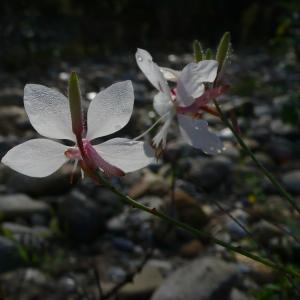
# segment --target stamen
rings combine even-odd
[[[148,133],[164,118],[170,113],[169,111],[162,116],[149,128],[143,133],[140,135],[134,138],[133,140],[138,140],[145,136]]]

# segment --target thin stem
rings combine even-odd
[[[250,237],[254,240],[255,243],[257,243],[257,242],[254,238],[252,233],[235,217],[222,206],[217,200],[211,199],[210,199],[217,207],[217,208],[225,214],[234,222]]]
[[[237,131],[228,120],[226,116],[222,110],[221,109],[217,101],[213,100],[221,119],[226,126],[231,130],[238,142],[255,163],[257,166],[261,171],[272,183],[278,190],[280,193],[300,215],[300,209],[294,200],[292,196],[288,193],[274,176],[258,161],[254,154],[242,139]]]
[[[236,218],[221,205],[217,200],[211,199],[209,200],[215,203],[214,204],[219,208],[219,210],[223,212],[236,223],[240,227],[257,243],[258,243],[257,239],[255,238],[254,237],[253,233],[246,227]],[[300,239],[296,237],[293,233],[289,232],[284,226],[276,223],[268,219],[264,218],[261,219],[269,223],[278,228],[282,233],[291,237],[295,242],[300,243]],[[247,213],[246,209],[240,208],[242,211]],[[232,207],[229,208],[232,209]]]
[[[132,282],[136,274],[140,273],[143,269],[146,264],[152,256],[153,254],[154,249],[153,248],[148,251],[140,264],[134,271],[127,274],[124,279],[111,289],[111,290],[104,294],[103,295],[101,299],[104,300],[110,299],[113,295],[117,294],[120,289],[128,283]]]
[[[294,276],[300,277],[300,273],[294,270],[286,268],[258,255],[252,253],[239,247],[234,246],[228,243],[218,239],[212,236],[208,233],[202,230],[197,229],[185,223],[172,218],[165,214],[159,211],[155,208],[150,208],[136,201],[130,197],[124,194],[113,186],[111,184],[107,179],[106,180],[98,169],[95,174],[100,183],[106,187],[114,193],[119,196],[122,201],[123,202],[135,208],[142,210],[151,214],[167,222],[171,225],[173,225],[190,233],[196,237],[200,237],[208,239],[212,242],[225,248],[228,250],[235,252],[254,260],[272,268],[280,272]]]
[[[100,277],[99,271],[96,264],[93,271],[94,271],[94,272],[96,283],[96,284],[98,291],[99,300],[102,300],[103,296],[103,291],[100,279]]]
[[[294,239],[294,241],[298,243],[299,245],[300,243],[300,239],[292,233],[286,229],[283,225],[278,224],[269,220],[267,220],[269,223],[275,226],[281,231],[285,234],[289,236]]]

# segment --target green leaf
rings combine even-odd
[[[83,128],[82,114],[81,105],[81,95],[78,78],[76,73],[75,72],[71,72],[69,80],[69,88],[68,92],[69,96],[69,102],[71,115],[72,123],[72,129],[75,135],[80,137],[82,136]]]
[[[204,59],[209,60],[213,58],[213,54],[211,49],[209,48],[208,48],[205,53],[204,58]]]
[[[194,59],[196,62],[200,62],[199,61],[203,60],[204,56],[204,52],[201,44],[198,40],[194,40],[193,45],[193,51]]]
[[[222,37],[219,43],[217,50],[216,57],[217,62],[218,60],[219,65],[218,69],[218,73],[222,71],[228,58],[229,58],[231,47],[231,36],[230,32],[225,32]]]

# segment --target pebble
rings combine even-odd
[[[220,185],[224,184],[230,180],[232,175],[231,171],[232,163],[229,161],[223,161],[213,160],[209,158],[205,159],[201,158],[195,158],[190,161],[190,169],[185,176],[185,179],[193,183],[198,187],[202,188],[205,190],[210,191],[214,190],[220,186]]]
[[[136,274],[133,279],[133,282],[125,285],[120,291],[118,295],[118,299],[139,300],[146,299],[150,299],[148,298],[153,292],[153,291],[161,285],[163,281],[163,278],[158,268],[150,265],[145,265],[141,272]]]
[[[17,246],[13,241],[5,237],[0,235],[0,273],[7,272],[15,269],[24,265],[24,261],[22,259]]]
[[[40,178],[34,178],[26,176],[9,169],[9,172],[7,180],[7,186],[10,191],[17,193],[25,193],[37,197],[37,196],[54,195],[60,195],[66,193],[73,187],[70,182],[70,178],[73,168],[72,164],[66,164],[56,172],[48,177]],[[79,177],[78,169],[74,177],[74,185],[79,178]]]
[[[77,191],[73,191],[69,196],[63,198],[59,206],[58,212],[58,216],[60,227],[63,231],[72,241],[80,243],[91,242],[98,238],[104,231],[105,227],[105,223],[106,219],[102,212],[101,207],[94,202],[89,199],[83,194]]]
[[[293,170],[286,173],[282,176],[282,181],[287,190],[292,193],[300,195],[300,170]]]
[[[223,261],[215,257],[201,257],[179,268],[167,278],[155,292],[150,300],[223,300],[228,299],[231,290],[236,283],[237,285],[238,269],[234,264]]]
[[[7,219],[5,218],[20,217],[29,217],[33,214],[39,213],[40,214],[50,214],[50,207],[44,202],[31,199],[30,197],[24,194],[14,194],[12,195],[0,195],[0,211],[2,218]]]

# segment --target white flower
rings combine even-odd
[[[24,106],[31,123],[38,133],[48,138],[69,140],[74,142],[74,146],[70,147],[49,139],[40,138],[27,141],[11,149],[2,159],[2,163],[23,174],[34,177],[44,177],[50,175],[71,159],[79,162],[82,168],[86,167],[76,144],[76,138],[72,130],[72,125],[70,109],[68,99],[57,91],[38,84],[26,84],[24,91]],[[125,81],[114,84],[97,94],[90,104],[87,113],[87,126],[86,135],[81,138],[84,152],[91,164],[102,171],[108,176],[120,176],[127,172],[131,172],[144,167],[153,161],[153,154],[150,147],[142,142],[135,141],[124,138],[115,138],[98,145],[90,144],[93,139],[111,134],[123,128],[128,122],[132,113],[134,101],[133,87],[131,81]]]
[[[160,144],[164,148],[166,145],[166,139],[168,130],[175,115],[177,116],[180,131],[184,140],[193,147],[200,149],[207,154],[216,154],[222,151],[223,145],[220,139],[213,133],[208,130],[208,123],[204,120],[193,118],[180,112],[179,108],[188,110],[195,113],[202,107],[204,108],[210,100],[221,93],[221,89],[213,89],[206,91],[204,83],[213,83],[217,75],[218,63],[214,60],[204,60],[197,63],[191,63],[185,66],[181,72],[166,68],[160,68],[157,64],[153,62],[152,57],[146,50],[138,49],[136,53],[136,59],[138,66],[152,84],[158,90],[158,94],[154,98],[154,110],[164,119],[164,124],[152,141],[157,148]],[[172,81],[177,83],[176,90],[170,90],[167,80]]]

